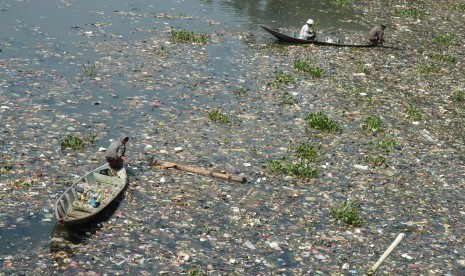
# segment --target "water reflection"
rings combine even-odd
[[[165,1],[158,3],[152,7],[149,7],[149,11],[155,14],[162,13],[166,13],[172,15],[179,15],[181,14],[204,19],[212,19],[220,23],[221,28],[226,28],[233,32],[258,31],[257,24],[264,24],[273,25],[276,27],[292,27],[299,28],[305,23],[308,18],[312,18],[326,28],[335,29],[349,29],[353,31],[358,31],[365,30],[370,24],[363,23],[363,18],[355,13],[350,7],[346,8],[342,8],[332,3],[331,0],[259,0],[255,1],[245,0],[199,0],[195,1]],[[179,22],[179,27],[183,27],[191,29],[194,31],[203,31],[211,26],[207,26],[196,21],[189,21],[189,23],[185,22]]]
[[[308,0],[290,0],[286,1],[280,0],[261,0],[257,1],[241,0],[230,0],[228,1],[219,1],[220,9],[225,14],[232,12],[244,21],[247,19],[251,26],[258,24],[272,24],[281,27],[294,27],[298,28],[305,23],[308,18],[312,18],[326,28],[339,29],[350,29],[354,31],[366,30],[362,18],[358,15],[350,8],[342,8],[334,4],[329,0],[324,1]],[[212,5],[213,1],[205,1]]]

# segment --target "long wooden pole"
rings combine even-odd
[[[213,171],[200,168],[192,167],[172,162],[164,162],[159,160],[155,160],[153,163],[154,165],[163,167],[164,168],[173,168],[188,172],[197,173],[201,175],[208,176],[210,176],[229,181],[244,183],[246,182],[246,178],[245,177],[233,176],[227,173]]]
[[[404,233],[400,233],[394,241],[379,259],[367,272],[366,274],[372,276],[370,275],[374,275],[377,269],[396,247],[402,240],[405,236],[405,234]]]

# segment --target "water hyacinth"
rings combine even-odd
[[[311,128],[313,128],[325,131],[332,132],[337,132],[341,130],[341,128],[340,124],[332,120],[328,117],[328,115],[323,112],[319,112],[317,113],[312,113],[308,115],[305,119],[308,123]]]
[[[170,33],[171,39],[171,41],[178,42],[176,41],[183,42],[194,42],[202,44],[204,44],[208,42],[208,36],[204,34],[196,34],[192,31],[188,31],[184,29],[178,30],[172,29]]]
[[[331,208],[331,215],[336,219],[346,224],[356,227],[362,226],[365,223],[361,216],[361,208],[359,203],[349,199]]]

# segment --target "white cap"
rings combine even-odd
[[[311,19],[308,19],[307,22],[307,24],[312,24],[315,22]]]

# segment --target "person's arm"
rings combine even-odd
[[[124,144],[118,148],[118,150],[117,154],[123,161],[129,165],[130,165],[130,163],[125,157],[126,147]]]
[[[313,29],[310,36],[312,40],[313,39],[316,38],[316,33]]]
[[[126,163],[129,165],[132,164],[125,158],[124,154],[122,157],[121,155],[121,159]]]

